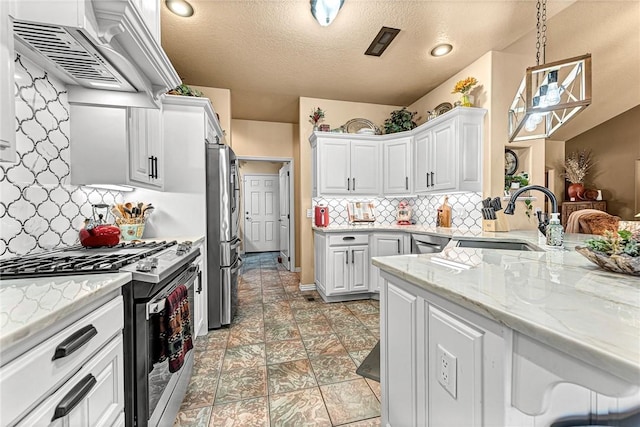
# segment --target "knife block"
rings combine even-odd
[[[496,211],[496,220],[488,220],[482,219],[482,227],[483,231],[492,232],[505,232],[510,230],[509,227],[508,221],[503,211]]]

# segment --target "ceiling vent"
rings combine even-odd
[[[377,34],[368,48],[365,53],[365,55],[374,56],[381,56],[400,31],[400,29],[398,29],[387,27],[382,27],[378,34]]]

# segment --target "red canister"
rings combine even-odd
[[[315,226],[320,227],[327,227],[329,222],[329,211],[328,206],[318,205],[315,208]]]

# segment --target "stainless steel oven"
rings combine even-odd
[[[193,352],[187,352],[182,369],[188,370],[189,372],[169,372],[169,358],[161,362],[154,363],[152,354],[154,348],[160,345],[158,341],[160,336],[158,317],[165,313],[165,302],[168,295],[182,283],[187,287],[190,311],[191,327],[194,327],[194,294],[199,285],[200,272],[198,265],[192,264],[189,268],[171,282],[149,301],[145,303],[144,301],[136,302],[136,322],[138,326],[136,333],[136,341],[138,345],[136,361],[138,367],[137,371],[139,375],[147,372],[146,381],[142,380],[138,392],[138,404],[146,405],[148,409],[143,412],[148,415],[148,425],[154,426],[161,425],[160,420],[180,377],[184,373],[189,377],[193,364]],[[143,383],[147,383],[145,392]],[[144,408],[139,408],[138,414],[141,414],[140,410]],[[195,334],[193,338],[195,346]]]

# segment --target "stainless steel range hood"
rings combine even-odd
[[[22,0],[16,3],[13,15],[13,28],[17,51],[26,56],[67,84],[69,101],[73,103],[119,106],[158,107],[160,96],[180,84],[181,80],[162,48],[149,30],[136,6],[129,0]]]

